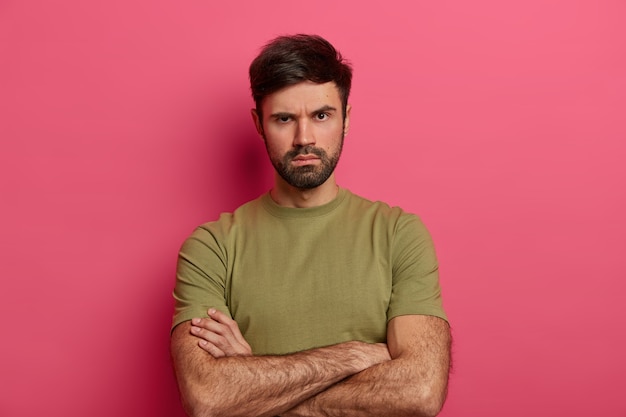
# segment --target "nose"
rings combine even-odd
[[[315,140],[313,132],[312,127],[309,120],[303,118],[298,120],[294,137],[293,145],[296,147],[301,147],[315,144]]]

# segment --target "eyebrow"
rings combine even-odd
[[[315,110],[310,113],[310,117],[324,112],[334,111],[338,110],[334,107],[329,105],[325,105]],[[295,115],[294,113],[284,112],[278,112],[270,115],[270,117],[274,118],[289,117],[294,117]]]
[[[311,115],[315,115],[324,112],[333,111],[337,111],[337,109],[336,108],[329,105],[325,105],[320,108],[312,112]]]

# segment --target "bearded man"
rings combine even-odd
[[[174,298],[176,302],[170,348],[184,408],[190,416],[431,416],[438,415],[445,401],[450,363],[450,331],[442,304],[437,262],[431,238],[419,218],[396,207],[364,199],[337,185],[334,173],[350,123],[351,68],[329,42],[319,36],[299,35],[278,37],[265,46],[249,68],[254,107],[252,118],[276,172],[273,188],[268,193],[196,229],[180,249]]]

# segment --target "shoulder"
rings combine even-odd
[[[393,249],[393,253],[398,256],[408,253],[418,254],[434,260],[434,246],[430,232],[418,215],[407,211],[397,206],[391,206],[385,202],[379,201],[373,201],[349,192],[347,199],[352,207],[352,211],[349,215],[351,219],[358,218],[362,219],[361,226],[371,228],[376,235],[378,242],[387,242]]]
[[[383,222],[388,226],[392,227],[397,230],[407,227],[420,228],[424,227],[422,221],[416,214],[406,211],[402,208],[397,206],[392,206],[385,202],[381,201],[374,201],[358,195],[346,190],[347,195],[346,198],[347,204],[352,211],[357,212],[361,215],[371,219],[376,222]]]
[[[261,201],[263,196],[242,205],[232,212],[224,212],[219,215],[218,219],[206,222],[197,227],[186,240],[183,246],[190,245],[196,246],[197,244],[204,245],[221,245],[226,243],[239,230],[246,229],[245,224],[254,220],[254,218],[262,207]]]

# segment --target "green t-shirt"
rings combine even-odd
[[[241,206],[232,213],[222,214],[219,220],[202,225],[185,241],[180,251],[174,297],[176,302],[172,328],[178,324],[194,317],[206,317],[207,308],[213,307],[227,313],[236,320],[244,337],[251,346],[254,354],[284,354],[354,340],[369,342],[385,342],[387,321],[396,316],[413,314],[438,316],[445,319],[438,280],[438,266],[430,235],[416,216],[380,202],[371,202],[341,188],[336,198],[327,204],[311,208],[290,208],[279,206],[266,194]]]

